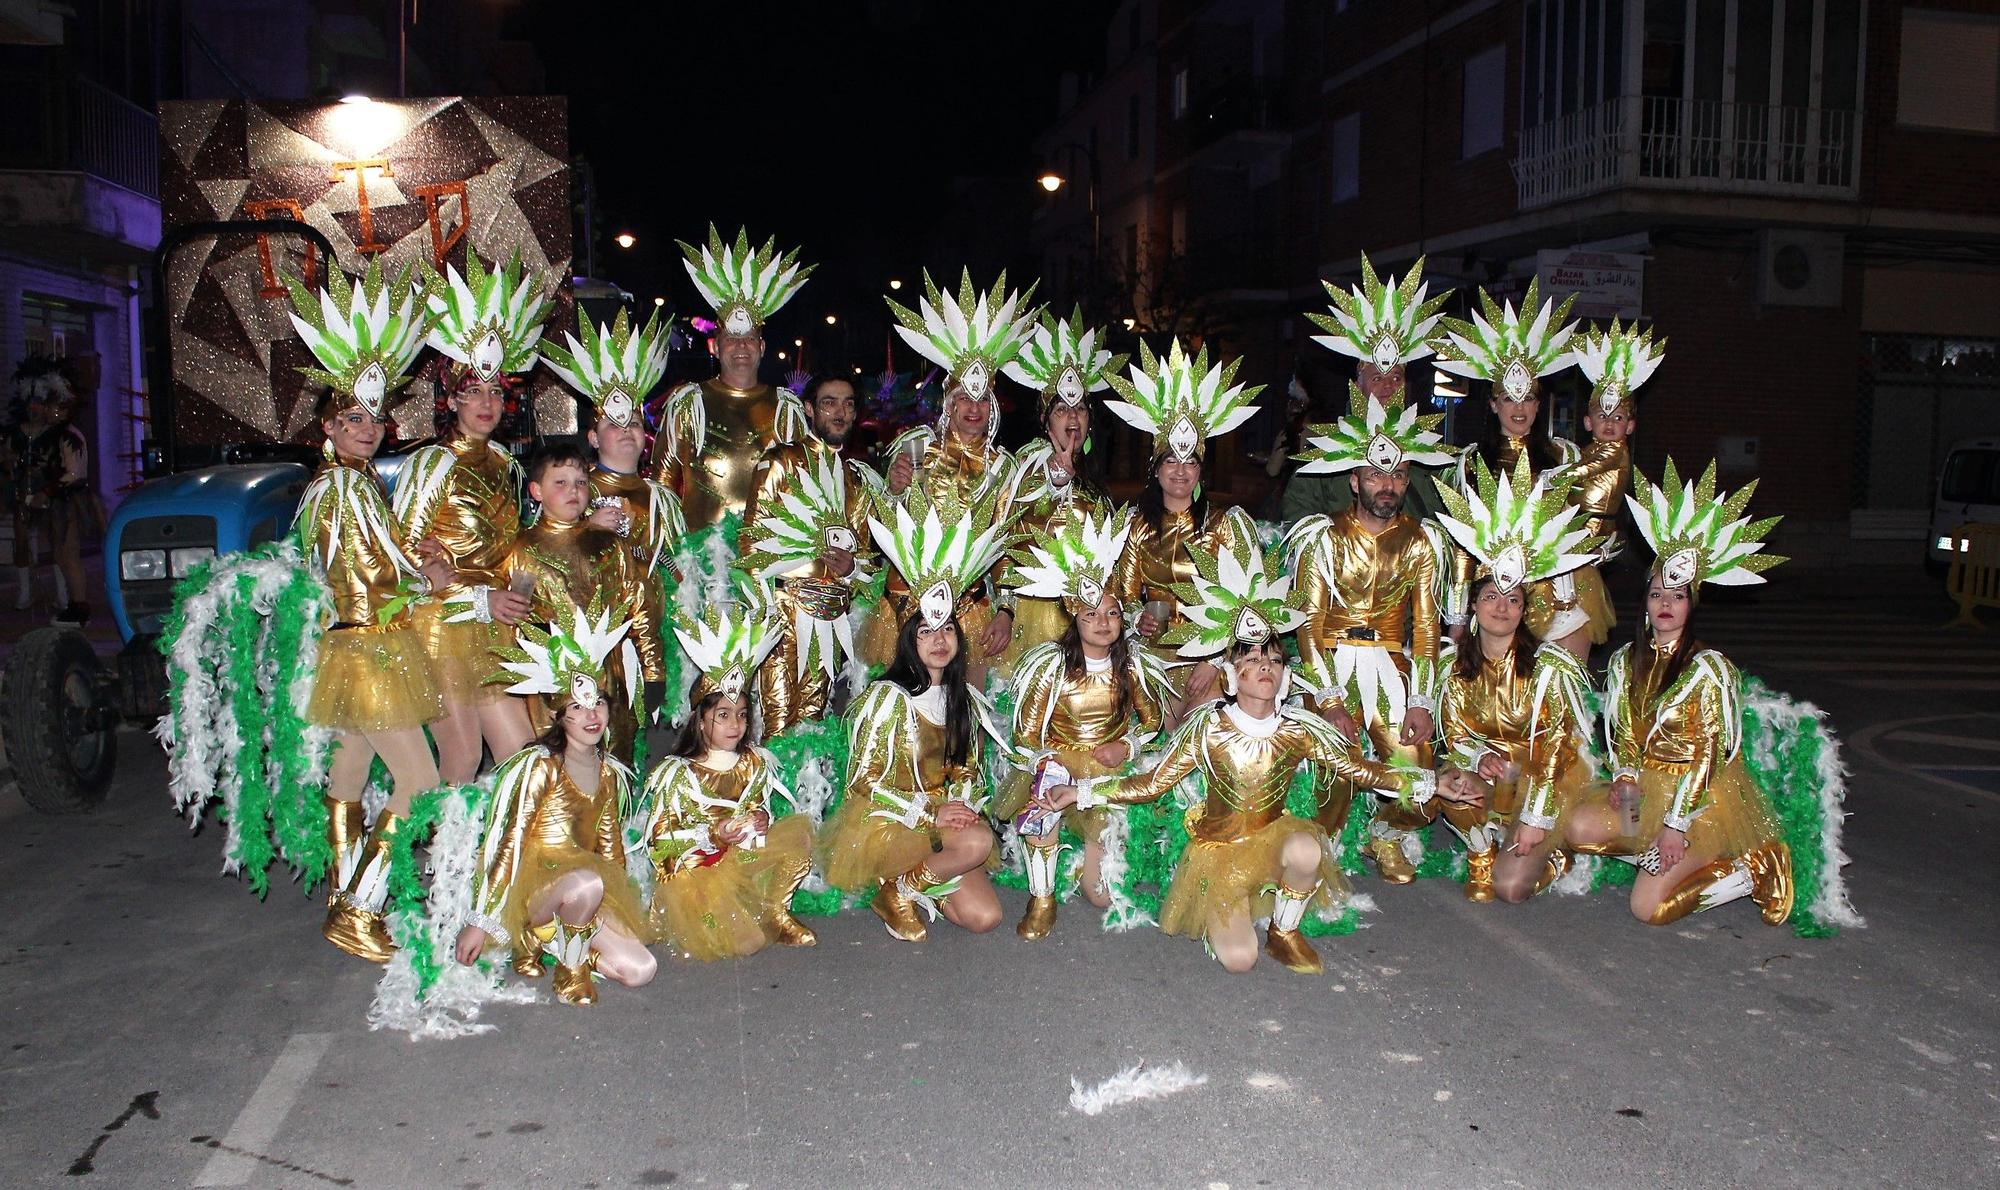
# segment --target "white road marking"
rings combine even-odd
[[[192,1184],[197,1187],[237,1186],[247,1184],[259,1167],[259,1161],[243,1153],[262,1154],[268,1149],[293,1107],[303,1087],[331,1045],[333,1033],[302,1033],[292,1035],[264,1078],[233,1122],[222,1141],[229,1151],[217,1151]]]
[[[1569,965],[1562,962],[1517,931],[1497,920],[1496,905],[1475,906],[1457,897],[1452,897],[1447,899],[1454,909],[1484,932],[1542,969],[1565,986],[1600,1007],[1613,1008],[1617,1000],[1607,992],[1581,976]]]
[[[1939,745],[1964,750],[2000,752],[2000,741],[1989,737],[1974,737],[1940,733],[1909,731],[1897,731],[1883,737],[1889,741]]]
[[[1843,679],[1847,684],[1866,689],[1886,691],[1957,691],[2000,692],[2000,680],[1939,680],[1935,681],[1921,680],[1888,679],[1878,680]]]
[[[1883,755],[1876,747],[1876,740],[1900,734],[1910,728],[1962,719],[1967,716],[1961,715],[1929,716],[1877,724],[1864,728],[1849,739],[1849,747],[1853,752],[1887,768],[1910,775],[1960,794],[1967,794],[2000,804],[2000,794],[1891,760]]]

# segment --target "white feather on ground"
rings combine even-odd
[[[1137,1101],[1163,1098],[1206,1083],[1208,1076],[1195,1074],[1181,1062],[1177,1061],[1165,1066],[1149,1068],[1144,1062],[1125,1069],[1088,1089],[1073,1076],[1069,1104],[1072,1110],[1088,1116],[1095,1116],[1110,1108]]]

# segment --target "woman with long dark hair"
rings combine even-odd
[[[1755,483],[1730,496],[1715,490],[1713,463],[1698,484],[1682,484],[1670,460],[1657,489],[1635,472],[1631,508],[1656,557],[1646,596],[1646,614],[1636,641],[1614,652],[1607,671],[1605,718],[1614,778],[1573,813],[1565,834],[1575,850],[1632,857],[1641,870],[1631,892],[1630,909],[1639,920],[1659,926],[1747,895],[1756,902],[1767,924],[1782,924],[1790,915],[1794,892],[1790,852],[1767,798],[1749,778],[1740,755],[1743,725],[1739,674],[1723,655],[1702,645],[1692,627],[1699,583],[1734,585],[1763,582],[1762,572],[1785,559],[1759,552],[1774,521],[1751,523],[1743,512]]]
[[[516,646],[500,652],[503,669],[518,678],[511,692],[544,696],[552,710],[552,724],[539,740],[506,759],[495,772],[493,796],[481,849],[474,909],[455,944],[456,961],[469,967],[489,945],[512,947],[514,971],[527,978],[539,977],[548,958],[558,1000],[582,1006],[596,1001],[595,978],[600,975],[631,988],[651,981],[657,964],[643,944],[645,912],[626,866],[621,815],[633,775],[604,749],[612,706],[605,689],[608,656],[629,650],[628,623],[614,623],[611,612],[569,608],[548,629],[524,624]]]
[[[1090,393],[1110,387],[1108,376],[1126,361],[1099,347],[1107,335],[1103,328],[1084,329],[1080,309],[1065,321],[1046,314],[1018,358],[1004,370],[1009,377],[1039,390],[1043,436],[1017,452],[1017,460],[1026,473],[1020,498],[1026,507],[1018,523],[1020,532],[1042,540],[1054,539],[1086,517],[1104,515],[1114,507],[1101,480],[1103,450],[1093,450]],[[1014,634],[1000,665],[1013,673],[1030,651],[1061,636],[1070,628],[1070,616],[1059,599],[1025,594],[1019,587],[1018,574],[1003,574],[998,601],[1013,610]]]
[[[642,798],[647,820],[641,833],[653,862],[652,937],[684,956],[704,960],[748,956],[770,944],[811,946],[817,936],[790,914],[790,898],[811,870],[812,822],[802,813],[773,820],[775,801],[792,799],[778,776],[775,759],[750,738],[754,677],[760,664],[781,639],[782,621],[710,607],[700,621],[684,620],[675,627],[689,658],[701,671],[689,695],[690,710],[674,753],[651,771]]]
[[[841,804],[823,836],[821,850],[825,879],[833,886],[858,892],[879,885],[871,906],[895,938],[915,942],[928,936],[919,908],[976,933],[990,931],[1001,921],[1001,906],[984,869],[995,841],[981,814],[989,800],[983,766],[987,736],[1006,753],[1006,740],[981,694],[966,683],[967,647],[957,610],[960,597],[998,560],[1009,527],[995,521],[990,492],[965,513],[981,531],[968,533],[955,514],[949,523],[916,487],[887,521],[871,520],[871,534],[907,585],[892,663],[882,679],[869,686],[851,714],[850,749]]]
[[[1134,761],[1161,724],[1161,704],[1174,696],[1163,665],[1148,649],[1132,648],[1110,579],[1132,525],[1131,512],[1096,518],[1085,517],[1015,553],[1023,598],[1047,599],[1063,611],[1068,625],[1061,636],[1026,653],[1015,672],[1012,738],[1025,763],[996,802],[994,814],[1003,820],[1021,814],[1033,785],[1117,774]],[[1101,883],[1107,810],[1066,811],[1059,817],[1029,815],[1020,820],[1030,904],[1016,931],[1025,939],[1044,938],[1055,923],[1059,830],[1067,826],[1085,840],[1079,883],[1084,899],[1101,909],[1109,905],[1109,890]]]
[[[1165,357],[1156,356],[1142,344],[1140,361],[1126,377],[1108,378],[1124,400],[1107,402],[1107,408],[1126,422],[1154,436],[1149,479],[1137,502],[1137,515],[1111,585],[1146,644],[1173,667],[1177,700],[1167,711],[1167,727],[1177,724],[1188,708],[1212,696],[1217,677],[1216,666],[1205,660],[1189,665],[1164,646],[1164,637],[1187,622],[1173,589],[1195,578],[1194,548],[1216,556],[1245,540],[1256,543],[1254,523],[1239,509],[1215,510],[1204,497],[1201,486],[1205,441],[1240,426],[1258,411],[1252,402],[1263,387],[1232,384],[1240,359],[1211,367],[1206,349],[1190,357],[1176,340]]]

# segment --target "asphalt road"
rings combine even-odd
[[[1193,943],[1148,932],[1102,934],[1091,910],[1068,908],[1049,942],[939,930],[925,946],[894,944],[865,912],[819,923],[821,946],[712,967],[666,962],[655,985],[577,1011],[551,1003],[490,1009],[496,1034],[421,1044],[364,1025],[376,972],[318,939],[319,906],[282,885],[262,904],[217,872],[219,833],[192,836],[169,809],[158,750],[140,733],[124,735],[118,786],[99,814],[63,820],[0,804],[0,1143],[7,1185],[328,1187],[1046,1185],[1212,1187],[1339,1185],[1968,1185],[2000,1183],[2000,933],[1993,928],[2000,827],[2000,632],[1939,634],[1946,612],[1914,575],[1780,573],[1752,602],[1705,602],[1702,632],[1754,673],[1828,710],[1848,747],[1852,894],[1869,927],[1813,942],[1762,925],[1746,901],[1656,931],[1636,924],[1616,897],[1545,897],[1521,907],[1467,905],[1451,884],[1370,888],[1380,907],[1357,936],[1322,943],[1329,973],[1308,979],[1269,965],[1231,978]],[[1088,1118],[1069,1109],[1072,1078],[1091,1085],[1135,1063],[1184,1065],[1204,1083]]]

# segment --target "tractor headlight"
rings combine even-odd
[[[123,581],[144,581],[164,579],[168,577],[168,564],[167,551],[160,549],[140,549],[120,553],[120,574]]]
[[[171,549],[169,557],[172,576],[176,578],[184,577],[192,572],[195,568],[213,558],[217,552],[212,546],[194,546]]]

